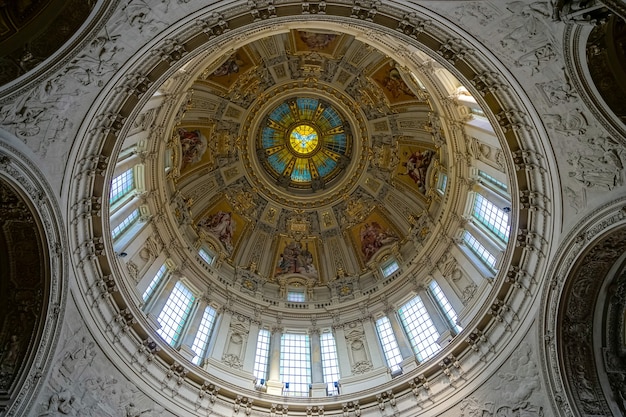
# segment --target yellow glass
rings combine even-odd
[[[312,126],[305,124],[300,124],[291,131],[289,139],[292,149],[297,153],[301,155],[309,155],[317,148],[319,140],[318,133]]]

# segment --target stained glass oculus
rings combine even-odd
[[[299,124],[290,131],[289,144],[294,152],[295,153],[300,156],[307,156],[311,154],[316,150],[319,143],[319,138],[316,130],[312,126],[305,124]]]
[[[266,170],[280,186],[313,191],[324,188],[327,183],[337,177],[349,163],[352,150],[352,140],[349,126],[342,115],[330,104],[316,98],[302,97],[286,101],[278,105],[267,114],[257,140],[257,154]]]

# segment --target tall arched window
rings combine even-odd
[[[257,381],[257,385],[263,385],[267,379],[267,374],[269,361],[270,345],[270,339],[271,335],[269,330],[260,328],[257,340],[253,373]]]
[[[376,319],[376,327],[378,335],[386,361],[392,373],[401,370],[400,365],[403,359],[389,319],[385,316]]]
[[[192,345],[192,349],[196,354],[192,361],[195,365],[200,365],[206,354],[209,340],[215,321],[218,312],[210,306],[206,306],[199,327]]]
[[[320,336],[321,355],[322,359],[323,378],[327,386],[327,395],[335,395],[339,394],[338,387],[339,375],[338,359],[334,335],[329,332],[323,332]]]
[[[161,311],[158,317],[158,321],[161,327],[157,332],[166,342],[172,346],[176,345],[181,335],[186,321],[191,311],[195,297],[189,288],[184,285],[181,281],[178,281],[169,296],[164,307]]]
[[[144,292],[142,296],[144,303],[147,303],[155,292],[155,291],[161,284],[164,280],[167,270],[167,265],[164,263],[159,269]]]
[[[310,345],[309,335],[305,334],[289,333],[284,333],[281,338],[280,373],[280,378],[284,385],[284,395],[293,396],[308,396],[311,382],[311,368]]]
[[[408,336],[414,351],[419,361],[423,361],[434,355],[440,348],[437,342],[439,334],[426,309],[419,294],[413,298],[402,306],[398,311],[399,316]]]

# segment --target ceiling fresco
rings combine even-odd
[[[237,268],[252,268],[270,282],[299,276],[320,285],[339,276],[356,274],[378,263],[404,243],[421,212],[436,216],[440,207],[427,195],[446,159],[433,137],[442,133],[432,125],[427,95],[415,77],[382,53],[345,34],[292,30],[250,43],[206,68],[192,87],[193,92],[183,116],[173,132],[176,195],[186,198],[200,194],[197,188],[214,181],[216,186],[187,205],[197,235],[191,243],[206,242]],[[341,263],[319,253],[338,239]],[[399,201],[390,205],[391,194]]]

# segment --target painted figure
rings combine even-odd
[[[303,248],[301,243],[293,241],[286,245],[280,256],[275,275],[278,276],[290,273],[297,273],[305,275],[309,277],[317,277],[318,273],[313,263],[313,255],[308,249],[308,247]]]
[[[207,138],[198,130],[189,131],[183,128],[179,128],[177,132],[179,137],[182,151],[182,169],[189,165],[199,162],[207,149]]]
[[[233,251],[233,238],[236,225],[233,220],[231,212],[218,211],[218,212],[203,219],[197,224],[198,228],[216,237],[225,247],[229,253]]]
[[[365,260],[367,263],[381,248],[398,240],[392,233],[384,229],[376,220],[363,225],[360,230],[360,234],[361,250]]]
[[[315,50],[320,50],[325,48],[335,39],[337,35],[332,34],[318,33],[312,32],[300,31],[299,34],[300,38],[310,49]]]
[[[417,185],[420,192],[425,194],[426,190],[426,179],[428,167],[429,167],[435,152],[431,150],[426,150],[422,151],[416,151],[409,155],[406,162],[401,163],[407,170],[399,175],[408,175]]]

